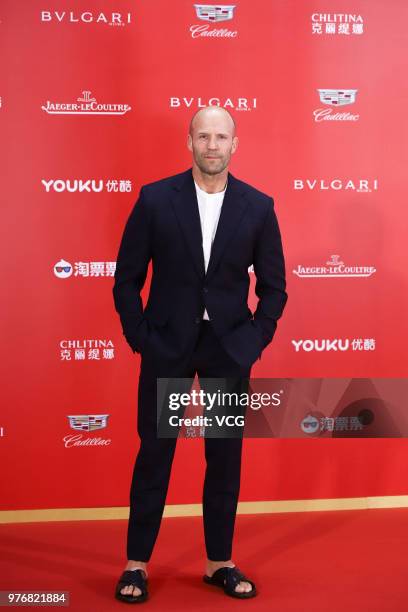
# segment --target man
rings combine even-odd
[[[231,158],[238,146],[234,120],[226,110],[219,107],[207,107],[198,111],[191,120],[187,143],[193,158],[192,169],[172,177],[144,186],[126,224],[118,255],[113,294],[126,339],[133,351],[142,354],[138,396],[138,431],[141,441],[131,484],[127,547],[128,563],[117,585],[116,598],[133,603],[147,599],[147,567],[160,526],[177,438],[164,438],[157,435],[157,405],[156,381],[158,377],[202,378],[223,377],[249,378],[251,367],[271,340],[287,300],[284,261],[279,229],[271,198],[232,176],[228,170]],[[222,587],[228,595],[245,599],[256,595],[255,585],[238,570],[231,558],[232,543],[240,481],[242,438],[237,437],[228,439],[205,437],[206,472],[203,495],[204,532],[207,555],[205,582]],[[256,276],[256,294],[259,299],[254,315],[247,304],[249,284],[248,268],[252,265]],[[150,260],[153,268],[149,298],[144,311],[140,294],[145,281]]]

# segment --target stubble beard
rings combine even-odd
[[[210,176],[214,176],[223,172],[228,166],[230,160],[230,156],[226,156],[219,158],[220,165],[214,166],[212,168],[211,163],[207,162],[204,156],[195,155],[195,160],[198,167],[202,173]]]

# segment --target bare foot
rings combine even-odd
[[[147,564],[144,562],[132,560],[129,560],[125,570],[131,570],[140,569],[145,572],[145,579],[148,575],[146,569]],[[132,595],[136,597],[141,594],[141,590],[135,586],[130,585],[121,589],[120,593],[126,595]]]
[[[211,561],[207,559],[207,565],[206,574],[211,578],[214,572],[222,567],[236,567],[232,560],[224,561]],[[252,590],[252,586],[249,582],[245,581],[240,581],[238,585],[236,586],[235,591],[240,593],[245,592],[249,592]]]

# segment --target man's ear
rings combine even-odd
[[[232,146],[231,153],[234,154],[238,147],[239,141],[238,137],[235,136],[232,141]]]
[[[187,141],[187,146],[190,151],[194,150],[192,148],[192,138],[190,134],[188,134]]]

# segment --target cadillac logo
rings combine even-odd
[[[358,90],[356,89],[345,90],[323,89],[318,89],[320,100],[323,104],[334,106],[341,106],[355,103],[356,95]]]
[[[209,4],[202,5],[198,4],[194,4],[196,11],[197,17],[202,20],[212,22],[216,22],[225,21],[233,19],[233,12],[236,5],[207,5]]]
[[[104,428],[107,426],[107,420],[109,416],[108,414],[104,414],[100,415],[68,415],[69,423],[71,428],[76,430],[83,431],[92,431]]]

